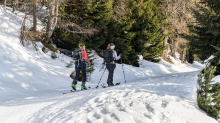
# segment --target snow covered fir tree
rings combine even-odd
[[[197,92],[198,94],[197,100],[198,102],[199,107],[206,112],[207,112],[208,115],[213,117],[217,119],[219,119],[219,114],[220,106],[219,108],[220,98],[220,83],[213,81],[211,81],[214,73],[216,69],[216,67],[214,67],[209,64],[210,65],[207,65],[205,69],[199,74],[198,83],[199,87]]]
[[[220,123],[220,78],[219,74],[220,68],[220,47],[219,42],[220,0],[96,0],[2,0],[0,4],[0,107],[0,123],[124,123]]]

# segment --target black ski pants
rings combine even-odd
[[[116,69],[116,64],[106,64],[106,67],[109,72],[108,78],[108,82],[109,81],[113,82],[113,76],[115,67]]]
[[[77,84],[77,82],[79,78],[80,74],[80,69],[82,71],[83,79],[82,77],[82,82],[85,83],[86,81],[86,64],[84,63],[76,63],[75,66],[76,75],[74,80],[73,83],[73,84]]]

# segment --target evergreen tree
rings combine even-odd
[[[137,54],[142,54],[146,59],[151,61],[158,62],[158,56],[160,56],[165,48],[163,44],[164,38],[165,36],[162,29],[164,20],[167,20],[162,15],[160,7],[162,3],[156,0],[122,0],[123,4],[117,4],[120,2],[117,0],[81,0],[69,1],[60,7],[60,13],[62,13],[64,19],[70,21],[87,28],[94,28],[98,30],[94,35],[90,36],[78,34],[73,35],[64,31],[59,29],[55,31],[54,36],[57,38],[62,39],[65,44],[63,47],[67,47],[70,49],[76,46],[77,47],[78,42],[83,41],[90,48],[100,51],[100,49],[105,49],[109,43],[114,43],[116,46],[116,51],[119,53],[123,53],[123,62],[135,66],[139,67],[138,58]],[[119,14],[119,9],[115,8],[120,8],[124,10],[125,13]],[[118,15],[120,17],[118,20]]]
[[[167,19],[163,17],[161,13],[162,13],[160,7],[161,3],[155,0],[129,0],[126,9],[126,14],[121,20],[117,21],[116,22],[113,18],[111,21],[106,27],[101,30],[99,34],[95,37],[94,43],[96,42],[98,47],[104,48],[108,45],[107,44],[112,42],[113,43],[117,46],[116,50],[123,53],[123,62],[135,66],[139,66],[137,54],[141,54],[146,58],[146,56],[150,56],[150,59],[146,59],[152,61],[158,62],[157,58],[160,56],[165,49],[166,48],[163,44],[165,35],[163,33],[162,27],[165,25],[161,24]]]
[[[88,63],[87,64],[86,73],[87,77],[87,81],[88,83],[91,79],[91,75],[95,69],[94,68],[94,64]],[[91,50],[86,50],[87,52],[88,59],[95,61],[94,60],[94,56]]]
[[[79,0],[71,1],[73,0],[69,0],[63,4],[59,9],[60,14],[61,13],[63,21],[64,20],[69,21],[73,23],[75,23],[85,28],[91,28],[100,29],[104,27],[108,24],[112,14],[113,14],[112,7],[112,3],[111,1],[101,0],[88,0],[90,1],[84,0]],[[95,47],[87,35],[83,34],[74,34],[64,31],[66,30],[60,29],[56,29],[53,36],[57,39],[61,39],[63,43],[57,46],[67,49],[71,50],[77,47],[79,42],[85,42],[88,48],[92,48]]]
[[[211,65],[216,67],[216,69],[214,73],[215,77],[216,75],[220,75],[220,61],[219,63],[220,59],[220,48],[215,46],[212,47],[215,48],[218,52],[214,53],[213,52],[214,58],[208,61]]]
[[[158,56],[162,55],[162,54],[166,47],[163,45],[164,39],[166,35],[163,32],[162,28],[166,26],[163,22],[168,18],[163,17],[161,9],[162,1],[154,0],[141,0],[139,1],[131,0],[131,3],[134,5],[131,7],[132,11],[132,16],[131,14],[132,19],[136,19],[136,20],[132,27],[130,31],[135,32],[135,36],[133,38],[131,43],[136,52],[138,52],[142,54],[145,59],[150,60],[156,62],[158,62]],[[135,6],[139,6],[138,8]],[[150,55],[150,59],[148,59],[149,57]],[[136,3],[136,4],[133,3],[137,2]]]
[[[212,81],[211,80],[213,76],[213,74],[216,74],[216,67],[219,63],[220,57],[220,52],[217,52],[220,48],[218,48],[220,44],[220,31],[219,27],[220,23],[220,12],[219,8],[220,6],[220,2],[217,0],[201,0],[200,2],[196,4],[196,9],[192,9],[193,14],[196,19],[196,25],[191,25],[189,26],[190,32],[190,34],[182,34],[181,36],[189,40],[190,50],[192,54],[196,54],[201,60],[203,60],[207,59],[210,55],[214,55],[216,57],[212,59],[211,59],[206,67],[201,71],[199,75],[198,82],[199,87],[197,93],[197,101],[200,108],[205,111],[208,115],[217,119],[219,118],[220,110],[220,83]],[[219,66],[217,69],[217,75],[219,72]]]
[[[201,0],[200,2],[195,5],[198,6],[194,9],[192,9],[193,14],[196,19],[196,25],[189,25],[190,33],[189,35],[185,34],[182,34],[183,37],[189,40],[190,48],[193,54],[196,54],[201,60],[205,60],[206,59],[211,55],[218,51],[212,46],[220,46],[220,31],[219,27],[220,23],[220,12],[219,8],[220,6],[220,2],[217,0]]]
[[[198,83],[199,87],[197,91],[197,100],[199,108],[200,108],[205,111],[208,115],[216,119],[220,118],[219,117],[220,111],[220,83],[212,81],[211,81],[216,68],[217,67],[214,67],[209,64],[208,64],[204,70],[200,72],[200,74],[198,76]]]
[[[196,4],[197,8],[196,9],[192,9],[192,11],[196,20],[197,25],[191,25],[189,26],[190,34],[187,35],[185,34],[180,35],[182,36],[190,41],[189,44],[190,50],[192,54],[196,54],[196,55],[200,60],[204,60],[206,59],[212,55],[217,56],[212,60],[210,62],[212,66],[217,66],[216,70],[215,75],[219,75],[220,73],[220,65],[218,64],[219,60],[218,52],[217,54],[215,53],[219,51],[217,49],[212,46],[216,46],[219,47],[220,45],[220,31],[219,27],[220,23],[220,12],[219,8],[220,6],[220,2],[215,0],[201,0],[199,4]]]

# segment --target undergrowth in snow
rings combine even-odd
[[[121,64],[117,64],[114,76],[114,83],[121,82],[119,86],[95,89],[63,95],[62,93],[70,91],[72,79],[68,76],[74,70],[74,66],[67,68],[66,66],[71,60],[71,58],[62,54],[55,54],[59,57],[55,60],[50,57],[50,52],[46,54],[41,51],[43,45],[37,42],[38,48],[36,52],[32,46],[22,46],[19,41],[19,30],[21,26],[23,14],[14,15],[8,7],[6,11],[0,10],[0,61],[0,121],[4,123],[114,123],[118,122],[123,123],[216,123],[216,120],[208,116],[202,111],[198,107],[196,103],[196,97],[197,75],[204,65],[197,62],[193,64],[183,64],[179,61],[172,58],[174,64],[170,64],[162,59],[160,63],[154,63],[140,59],[140,67],[133,67],[129,65],[124,66],[127,83],[124,83],[124,78]],[[101,75],[104,71],[99,72],[103,59],[94,52],[95,58],[95,69],[90,82],[86,84],[87,86],[96,87]],[[101,84],[106,84],[107,76],[108,72],[106,72],[103,77]],[[76,88],[80,90],[80,81]]]

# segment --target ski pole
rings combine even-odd
[[[92,67],[93,64],[90,62],[90,77],[89,88],[90,88],[91,77]],[[95,59],[93,54],[93,61]]]
[[[103,76],[106,69],[106,67],[102,75],[98,84],[96,88],[100,87],[99,86],[99,82],[100,83]]]
[[[104,65],[106,64],[102,63],[102,67],[100,68],[99,73],[103,68],[104,70]]]
[[[90,62],[90,75],[89,88],[90,88],[91,76],[92,68],[92,64]]]
[[[126,80],[124,70],[123,66],[124,66],[122,62],[122,58],[121,57],[121,62],[123,71],[125,83],[126,83]]]

